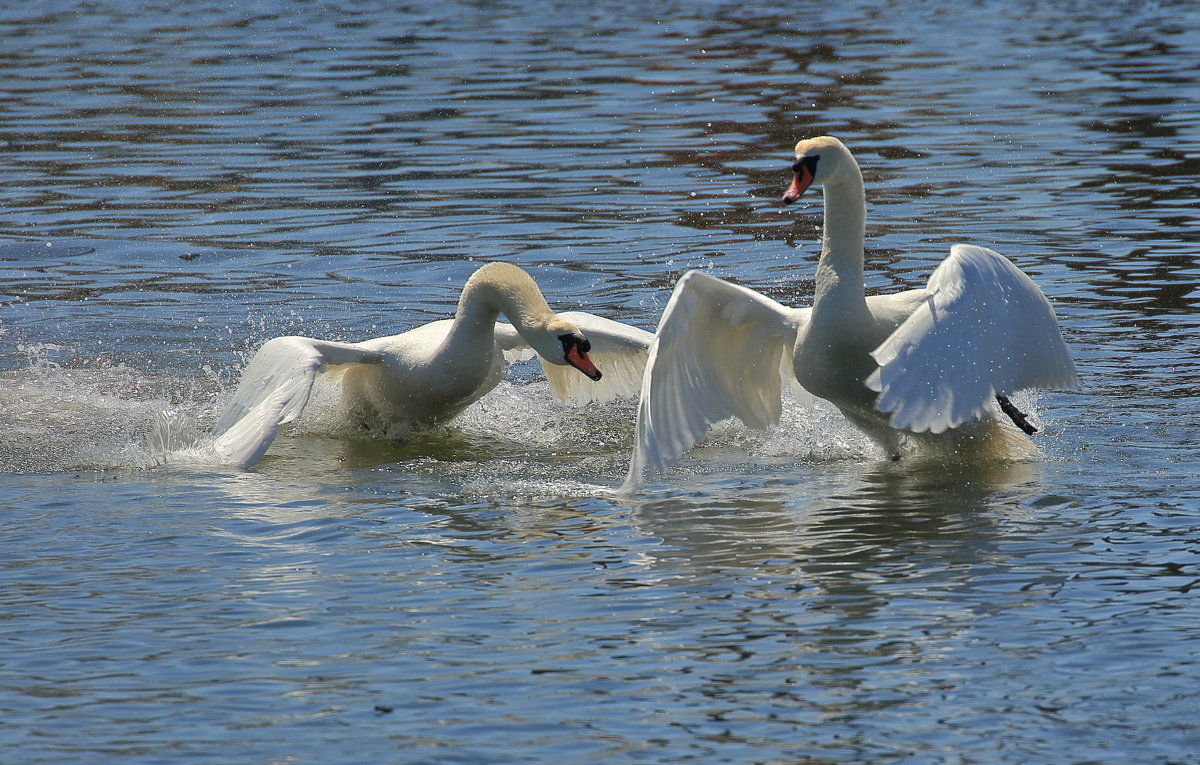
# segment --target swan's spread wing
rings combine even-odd
[[[981,415],[996,395],[1028,388],[1070,387],[1076,383],[1076,372],[1050,304],[1035,283],[1000,254],[980,246],[954,245],[948,258],[935,270],[929,281],[926,299],[872,355],[880,367],[865,383],[880,394],[875,407],[890,414],[892,427],[938,433]]]
[[[379,355],[354,344],[337,343],[295,336],[275,338],[265,343],[254,356],[244,373],[234,396],[226,406],[213,432],[213,446],[226,463],[249,467],[262,457],[282,425],[295,419],[306,405],[317,372],[324,366],[351,363],[368,363],[378,361]]]
[[[792,377],[791,356],[801,314],[753,291],[693,270],[679,280],[661,319],[642,384],[638,413],[635,449],[626,486],[630,487],[652,476],[703,438],[711,425],[735,415],[750,427],[765,428],[777,422],[781,413],[781,374]]]
[[[614,398],[635,395],[639,388],[650,346],[654,339],[654,334],[639,328],[589,313],[572,311],[559,313],[559,317],[573,324],[583,332],[592,345],[588,355],[602,373],[601,381],[591,381],[573,367],[542,362],[552,393],[557,399],[574,404],[583,404],[594,401],[607,401]],[[506,360],[512,362],[531,358],[537,354],[509,323],[496,322],[495,336],[504,352]]]
[[[494,331],[496,340],[503,350],[505,362],[513,363],[530,359],[537,355],[535,350],[519,335],[514,326],[508,323],[496,321]]]

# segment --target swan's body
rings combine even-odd
[[[791,309],[755,292],[696,271],[680,279],[662,317],[643,381],[635,449],[627,486],[643,480],[692,447],[714,423],[734,415],[751,427],[769,427],[781,414],[780,367],[806,391],[833,404],[854,424],[895,458],[910,443],[961,453],[1005,457],[1033,453],[1033,443],[1021,432],[996,416],[995,403],[1025,432],[1034,431],[1006,396],[1027,388],[1069,387],[1076,383],[1075,370],[1050,305],[1035,283],[1000,254],[982,247],[955,244],[923,289],[866,297],[863,276],[865,204],[861,171],[850,152],[837,138],[821,137],[797,143],[793,182],[783,197],[784,204],[795,201],[811,184],[825,187],[824,235],[811,308]]]
[[[400,334],[350,344],[299,337],[279,337],[266,342],[252,359],[213,432],[213,447],[223,463],[247,467],[256,463],[267,450],[281,426],[297,418],[307,402],[317,373],[335,366],[342,370],[341,387],[346,410],[360,422],[385,426],[395,423],[422,425],[449,420],[494,388],[502,378],[505,359],[539,355],[555,396],[578,404],[635,393],[653,335],[643,330],[583,312],[553,313],[532,278],[520,268],[504,263],[492,263],[479,268],[465,284],[454,319],[436,321]],[[603,381],[594,360],[605,367]],[[502,313],[513,325],[497,322]],[[585,384],[584,375],[596,382]]]

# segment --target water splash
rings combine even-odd
[[[150,466],[157,461],[145,439],[157,413],[171,406],[168,381],[151,378],[127,367],[97,361],[81,367],[67,367],[46,355],[62,349],[46,346],[23,348],[34,361],[26,368],[0,372],[0,410],[5,412],[8,424],[0,433],[0,472],[58,472],[68,470]]]
[[[621,480],[633,442],[636,403],[627,400],[579,407],[566,406],[554,400],[544,379],[509,378],[449,423],[419,430],[394,426],[378,433],[362,433],[343,408],[336,375],[319,376],[308,405],[298,421],[284,428],[260,469],[270,471],[312,460],[348,468],[394,464],[417,470],[414,460],[432,460],[434,471],[458,478],[459,485],[482,494],[561,495],[595,490],[598,484]],[[29,364],[24,368],[0,372],[0,408],[11,423],[0,434],[0,472],[46,472],[220,465],[208,431],[229,392],[226,376],[207,368],[193,377],[151,374],[102,358],[76,359],[68,348],[47,344],[20,346]],[[707,472],[733,460],[809,462],[880,459],[881,452],[829,404],[802,402],[787,396],[780,424],[769,431],[753,431],[733,420],[721,423],[680,463],[682,472]],[[1036,399],[1026,394],[1018,401],[1036,419]]]

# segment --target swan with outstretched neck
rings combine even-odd
[[[636,393],[653,334],[640,329],[585,312],[553,313],[530,274],[513,265],[495,261],[479,268],[464,285],[454,318],[436,321],[403,333],[354,344],[292,336],[267,341],[253,357],[213,431],[211,445],[221,463],[246,467],[254,465],[265,453],[282,426],[300,416],[319,372],[334,370],[341,373],[341,394],[346,411],[360,423],[382,431],[392,424],[430,425],[450,419],[493,389],[502,379],[505,360],[539,356],[555,398],[581,404]],[[512,325],[498,321],[502,314]]]
[[[865,196],[861,171],[851,152],[837,138],[822,136],[796,144],[792,181],[781,199],[785,205],[796,201],[813,185],[824,189],[824,231],[811,308],[789,308],[754,291],[693,270],[679,280],[661,319],[642,384],[635,449],[626,486],[633,486],[660,471],[704,437],[711,424],[735,416],[751,427],[766,428],[778,422],[781,412],[781,371],[809,394],[827,400],[894,459],[915,448],[968,457],[1015,458],[1037,453],[1028,435],[1037,430],[1008,397],[1023,389],[1071,387],[1077,376],[1050,304],[1035,283],[1002,255],[986,248],[959,243],[933,272],[926,288],[867,297],[864,285]]]

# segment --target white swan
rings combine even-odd
[[[1048,301],[1033,281],[1002,256],[987,248],[958,244],[934,271],[925,289],[865,297],[863,273],[865,203],[861,171],[849,150],[835,137],[817,137],[796,144],[793,180],[781,201],[791,204],[811,185],[824,186],[824,234],[811,308],[791,309],[753,291],[693,270],[680,279],[661,319],[643,381],[637,420],[636,442],[626,487],[631,487],[653,475],[700,440],[712,424],[735,415],[750,427],[765,428],[779,421],[781,372],[812,394],[830,402],[895,459],[909,442],[977,456],[1015,456],[1035,450],[1026,435],[996,417],[993,401],[1027,434],[1035,430],[1007,398],[1021,389],[1069,387],[1076,383],[1075,369]]]
[[[496,261],[477,269],[464,286],[454,319],[436,321],[401,334],[354,343],[331,342],[303,337],[280,337],[267,341],[252,359],[214,429],[211,446],[222,463],[248,467],[258,462],[282,426],[298,417],[307,402],[317,373],[334,366],[342,369],[341,392],[349,412],[362,422],[430,424],[451,418],[494,388],[502,378],[504,360],[539,355],[555,397],[581,404],[636,393],[653,335],[643,330],[584,312],[553,313],[533,279],[522,268]],[[496,321],[503,313],[516,327]],[[597,383],[586,383],[571,367]],[[604,380],[597,365],[605,367]]]

